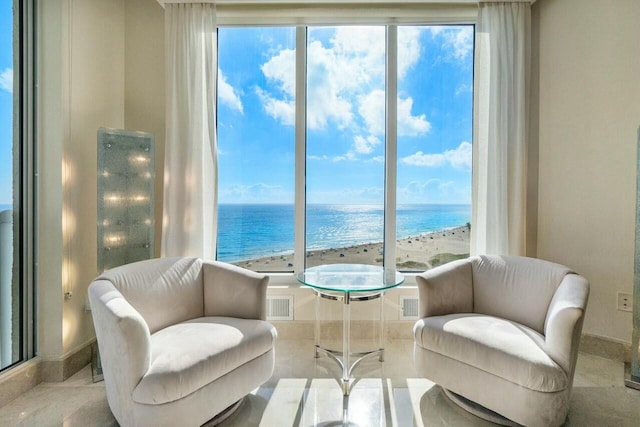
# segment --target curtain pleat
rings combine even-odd
[[[530,35],[530,5],[526,3],[506,3],[480,3],[476,35],[475,88],[477,92],[475,108],[475,135],[473,167],[473,188],[471,254],[497,254],[526,255],[526,189],[527,161],[526,157],[528,125]]]
[[[207,259],[215,259],[216,236],[217,232],[216,159],[215,107],[217,67],[216,17],[215,4],[166,4],[165,10],[166,98],[166,126],[163,213],[161,256],[198,256]]]

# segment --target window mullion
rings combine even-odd
[[[295,105],[295,173],[294,242],[294,273],[303,272],[305,265],[305,249],[306,219],[305,215],[306,205],[306,94],[306,60],[307,28],[299,25],[296,29],[296,65],[295,78],[296,82]]]
[[[386,33],[386,119],[385,155],[385,179],[384,232],[384,256],[383,260],[385,268],[395,268],[396,264],[396,193],[397,171],[397,78],[397,25],[388,25]]]

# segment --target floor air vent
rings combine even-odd
[[[293,296],[267,296],[267,320],[293,320]]]
[[[400,299],[400,310],[401,308],[400,319],[403,320],[410,320],[418,318],[418,310],[419,300],[417,297],[401,296]]]

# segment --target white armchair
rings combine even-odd
[[[203,261],[197,258],[165,258],[143,261],[108,270],[93,281],[89,287],[89,297],[103,369],[108,402],[112,412],[121,426],[199,426],[228,409],[271,377],[274,367],[274,345],[277,334],[275,328],[265,321],[268,277],[224,263]]]
[[[414,362],[420,374],[440,385],[455,402],[479,415],[495,420],[495,414],[490,414],[486,409],[516,423],[528,426],[557,426],[563,423],[567,415],[585,309],[587,304],[589,285],[586,279],[557,264],[532,258],[500,256],[477,256],[443,265],[417,276],[420,301],[420,319],[414,326]]]

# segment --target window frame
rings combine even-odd
[[[19,298],[19,321],[18,330],[14,331],[19,338],[19,357],[9,365],[0,368],[0,372],[4,373],[36,356],[35,263],[34,259],[36,240],[35,234],[36,186],[35,113],[36,115],[35,80],[36,0],[14,0],[13,27],[13,63],[14,89],[13,112],[13,133],[14,149],[12,162],[14,181],[13,187],[14,195],[13,209],[14,213],[14,273],[17,277],[18,294],[11,296]]]
[[[21,9],[20,13],[21,25],[19,29],[20,37],[19,53],[20,57],[19,79],[20,93],[20,128],[18,137],[21,144],[21,177],[20,200],[19,204],[21,213],[19,238],[21,242],[19,278],[22,292],[22,305],[23,309],[21,330],[22,340],[22,358],[18,363],[24,362],[36,356],[37,350],[36,313],[35,309],[36,295],[35,253],[37,241],[35,229],[37,207],[36,203],[37,179],[37,163],[35,121],[37,105],[35,80],[36,76],[36,0],[20,0]]]
[[[293,272],[262,272],[269,276],[271,285],[297,285],[294,276],[305,269],[306,233],[306,157],[307,139],[306,119],[307,97],[306,87],[307,69],[307,34],[309,26],[372,25],[384,25],[386,34],[386,48],[385,132],[383,266],[396,265],[397,124],[397,97],[398,93],[397,78],[397,30],[400,25],[477,25],[477,4],[465,3],[438,4],[392,3],[381,2],[372,8],[369,4],[329,5],[325,7],[295,4],[264,5],[260,7],[242,5],[231,2],[217,5],[218,27],[296,26],[296,51],[295,55],[296,73],[295,105],[294,206],[294,249]],[[415,285],[415,277],[419,272],[405,272],[405,285]]]

